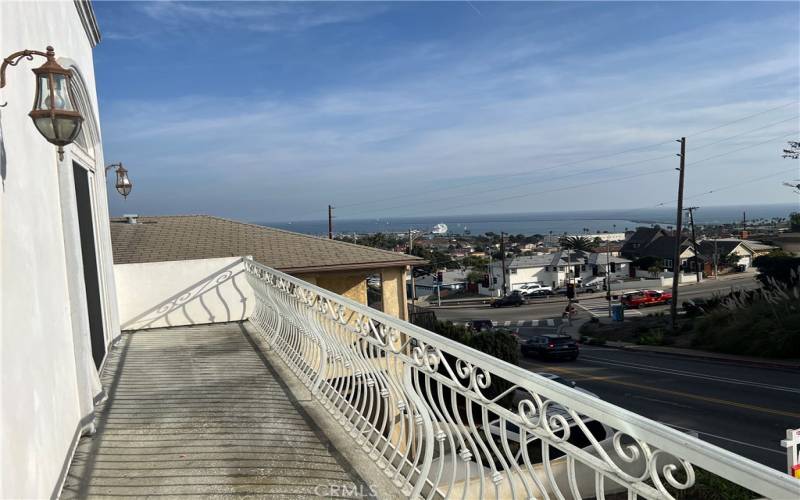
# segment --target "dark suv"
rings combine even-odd
[[[491,302],[491,307],[520,306],[526,304],[526,300],[520,291],[515,290],[510,294],[504,297],[496,299]]]
[[[547,334],[530,337],[521,341],[521,350],[523,355],[529,355],[534,354],[544,359],[555,358],[566,358],[572,360],[578,359],[579,351],[578,344],[572,337],[562,334]]]

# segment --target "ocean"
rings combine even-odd
[[[653,224],[670,226],[675,224],[675,208],[650,208],[648,209],[561,211],[529,213],[447,216],[405,217],[370,219],[334,219],[334,230],[335,234],[396,233],[406,232],[410,229],[429,231],[437,224],[442,223],[447,225],[449,233],[460,234],[467,232],[476,235],[488,232],[530,235],[537,234],[579,234],[586,228],[591,233],[620,231]],[[790,212],[800,210],[799,204],[785,204],[703,207],[695,211],[695,223],[700,225],[740,222],[745,212],[748,221],[764,218],[787,217]],[[279,228],[301,233],[316,235],[327,235],[327,220],[257,223],[266,226]]]

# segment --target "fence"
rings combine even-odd
[[[604,498],[608,494],[626,494],[628,498],[672,498],[677,492],[694,487],[698,467],[771,498],[797,498],[800,494],[800,482],[772,469],[561,384],[522,369],[247,259],[244,267],[257,299],[250,319],[279,356],[354,440],[357,446],[387,473],[404,494],[412,498]]]

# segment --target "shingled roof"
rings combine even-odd
[[[136,224],[117,218],[111,219],[111,237],[115,264],[143,263],[252,255],[256,261],[288,273],[365,269],[423,264],[424,260],[413,256],[251,224],[205,215],[187,215],[183,216],[163,216],[139,217]]]

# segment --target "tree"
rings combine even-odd
[[[783,150],[783,157],[793,159],[800,159],[800,141],[788,141],[789,148]]]
[[[754,259],[753,264],[758,268],[759,272],[758,278],[767,286],[771,286],[771,279],[789,286],[794,286],[800,283],[800,257],[796,257],[782,252],[775,252],[767,255],[760,256]]]
[[[474,271],[470,271],[467,275],[467,281],[470,283],[480,283],[483,281],[484,277],[484,273],[477,271],[472,270]]]
[[[586,237],[580,236],[566,236],[559,239],[559,243],[562,248],[583,251],[590,251],[597,246],[595,242]]]
[[[791,230],[791,231],[796,232],[800,232],[800,212],[794,212],[789,215]]]
[[[738,263],[741,257],[739,255],[732,253],[726,254],[718,254],[717,261],[718,265],[725,267],[732,267],[739,264]]]

